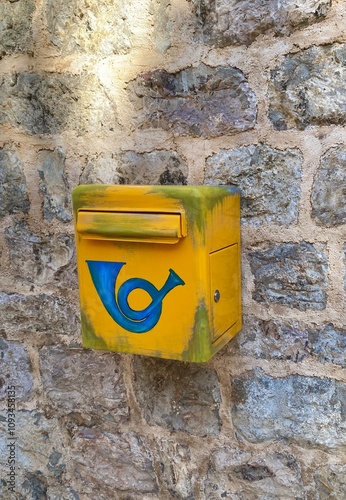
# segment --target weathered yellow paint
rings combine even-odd
[[[197,362],[207,361],[241,329],[240,242],[240,222],[239,192],[231,187],[147,186],[88,186],[78,186],[73,192],[78,268],[82,317],[82,340],[85,347]],[[219,290],[220,300],[215,302],[214,293]]]

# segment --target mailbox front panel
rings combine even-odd
[[[217,339],[228,334],[230,339],[240,328],[239,237],[239,222],[233,220],[239,217],[239,198],[222,189],[219,202],[204,199],[214,188],[108,186],[79,186],[73,193],[74,200],[83,343],[85,347],[199,362],[208,360],[218,349]],[[213,287],[222,287],[222,295],[218,304],[214,302]],[[222,245],[229,242],[229,249],[214,250],[219,232]],[[214,226],[226,221],[231,227],[226,238],[227,230],[221,231]],[[230,273],[233,277],[228,281],[225,273]],[[203,214],[196,215],[196,209],[202,210]]]

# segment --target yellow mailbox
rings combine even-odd
[[[241,329],[240,238],[240,196],[236,188],[199,186],[126,186],[84,185],[76,187],[73,194],[82,326],[82,339],[84,347],[196,362],[206,362]]]

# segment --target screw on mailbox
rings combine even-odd
[[[214,295],[214,300],[216,303],[219,302],[220,298],[220,292],[219,290],[215,290]]]

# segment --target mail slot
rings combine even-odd
[[[237,188],[224,186],[128,186],[87,185],[74,188],[73,198],[81,311],[83,347],[197,362],[207,361],[227,343],[241,328],[240,239],[240,197]]]

